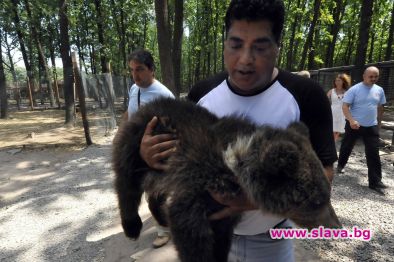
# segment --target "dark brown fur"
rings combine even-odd
[[[161,224],[168,224],[172,232],[173,240],[181,261],[187,262],[200,261],[226,261],[231,242],[232,231],[239,218],[230,217],[217,221],[209,221],[208,216],[223,207],[210,197],[209,190],[236,196],[243,190],[262,210],[293,219],[298,224],[309,228],[321,225],[328,227],[336,227],[340,225],[330,204],[330,185],[324,174],[323,169],[308,140],[306,128],[300,124],[295,124],[285,130],[266,127],[257,127],[247,120],[229,117],[219,119],[205,109],[188,102],[169,99],[158,99],[142,107],[129,121],[122,124],[114,140],[113,149],[113,168],[116,174],[115,187],[117,193],[123,229],[126,235],[131,238],[138,238],[142,225],[138,212],[142,194],[145,190],[149,196],[149,203],[152,213]],[[165,174],[150,169],[139,156],[139,146],[146,126],[153,116],[158,116],[161,121],[156,129],[157,133],[176,133],[179,140],[179,148],[168,160],[171,169]]]

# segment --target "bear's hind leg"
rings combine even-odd
[[[214,256],[217,262],[227,262],[228,256],[231,246],[233,231],[234,225],[235,223],[234,218],[227,218],[221,220],[211,221],[212,228],[214,233]]]
[[[169,222],[174,244],[178,252],[178,256],[182,262],[215,262],[217,261],[214,254],[214,233],[211,227],[211,224],[208,218],[205,197],[200,194],[194,194],[190,191],[185,193],[185,195],[177,195],[173,199],[169,206]]]
[[[159,225],[164,227],[168,227],[168,222],[166,217],[165,208],[166,196],[163,194],[152,194],[146,193],[147,194],[148,194],[148,206],[152,215],[156,221]]]

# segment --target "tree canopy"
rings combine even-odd
[[[165,1],[139,0],[1,0],[0,5],[0,31],[2,50],[2,60],[7,81],[14,82],[17,78],[24,77],[16,66],[16,57],[11,55],[17,51],[22,55],[29,78],[47,82],[57,71],[48,67],[49,60],[53,66],[56,57],[60,58],[62,43],[66,40],[61,32],[60,2],[67,6],[65,17],[68,23],[68,39],[71,51],[77,51],[81,69],[87,73],[98,74],[110,71],[115,75],[129,75],[127,64],[127,54],[138,48],[145,48],[152,51],[157,62],[157,78],[164,79],[170,75],[171,88],[177,93],[185,91],[197,81],[224,69],[222,54],[224,35],[224,14],[229,1],[209,0],[169,0]],[[394,11],[394,2],[390,0],[285,0],[286,16],[278,67],[291,71],[376,62],[393,59]],[[164,47],[160,48],[160,41],[165,41]],[[168,66],[160,67],[159,63]],[[161,55],[159,51],[167,53]],[[172,66],[169,72],[168,65]]]

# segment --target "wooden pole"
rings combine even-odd
[[[30,79],[27,75],[27,83],[29,98],[31,109],[32,110],[34,110],[33,101],[31,87],[30,83]]]
[[[78,93],[78,97],[79,103],[82,119],[84,130],[85,135],[86,143],[88,146],[92,144],[93,143],[91,139],[90,133],[89,124],[87,117],[85,100],[85,96],[80,75],[79,70],[77,63],[76,54],[75,52],[72,52],[72,56],[71,54],[72,59],[74,78],[75,88]]]
[[[61,109],[61,105],[60,100],[59,90],[57,77],[55,74],[54,78],[55,92],[56,100],[58,107],[58,109]]]

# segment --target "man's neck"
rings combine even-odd
[[[228,78],[228,82],[230,85],[230,87],[236,94],[250,96],[257,94],[265,90],[270,86],[271,86],[275,78],[277,78],[279,71],[276,67],[273,70],[270,82],[266,83],[266,85],[262,85],[256,88],[251,90],[245,91],[239,88],[231,81],[230,76]]]
[[[149,84],[142,86],[136,85],[140,88],[148,88],[149,87],[154,83],[155,79],[152,79],[152,80]]]
[[[374,83],[370,84],[367,83],[363,81],[362,83],[366,86],[370,88],[373,87]]]

